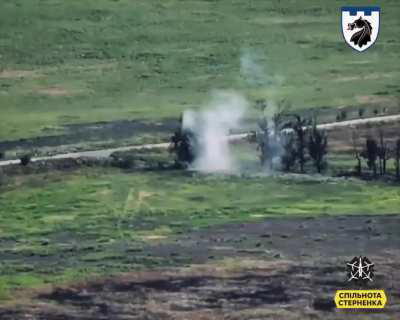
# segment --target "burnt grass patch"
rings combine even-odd
[[[189,233],[176,239],[174,243],[163,243],[143,246],[141,253],[160,258],[164,263],[158,266],[118,275],[100,277],[84,282],[33,291],[28,302],[0,307],[0,318],[5,320],[44,319],[48,320],[71,319],[81,320],[88,319],[237,319],[245,320],[264,319],[284,320],[303,319],[340,320],[344,315],[334,307],[333,298],[337,289],[359,289],[359,284],[348,283],[344,264],[355,255],[366,254],[376,264],[376,276],[373,283],[364,285],[365,289],[381,288],[386,290],[390,303],[381,316],[396,317],[400,313],[400,297],[395,289],[400,287],[398,246],[399,236],[391,232],[398,227],[399,219],[394,215],[379,217],[327,217],[311,219],[303,218],[282,219],[273,218],[257,223],[234,223]],[[371,221],[381,228],[383,233],[391,236],[372,240],[367,233],[360,232],[357,226],[368,225]],[[174,252],[186,258],[185,264],[165,264]],[[329,240],[318,244],[309,239],[325,234]],[[349,236],[355,229],[359,235],[357,246]],[[375,319],[376,314],[367,313],[364,319]],[[247,238],[241,242],[235,241],[245,233]],[[286,234],[288,238],[280,239],[279,234]],[[337,228],[345,222],[345,229]],[[272,237],[262,238],[267,232]]]
[[[335,309],[333,298],[334,292],[339,288],[347,288],[346,281],[335,283],[313,281],[326,266],[317,267],[309,265],[297,266],[293,260],[287,265],[272,264],[275,268],[270,268],[264,263],[259,267],[245,268],[239,271],[232,271],[210,268],[182,270],[164,270],[128,274],[64,288],[56,288],[44,293],[37,294],[31,304],[17,307],[0,309],[1,319],[45,319],[49,320],[70,319],[184,319],[191,314],[197,314],[198,318],[190,319],[223,319],[230,319],[239,314],[243,315],[240,319],[299,319],[303,317],[313,319],[340,319],[343,315]],[[395,314],[399,303],[398,298],[394,295],[387,313],[391,315]],[[252,309],[267,316],[261,318],[253,318]],[[384,285],[381,280],[376,285]]]
[[[4,141],[0,141],[0,150],[10,150],[18,148],[27,150],[31,149],[47,147],[54,147],[85,142],[102,141],[110,139],[120,140],[129,138],[143,134],[154,134],[159,133],[168,135],[176,129],[179,125],[179,121],[175,119],[166,119],[161,122],[153,122],[141,120],[124,120],[108,122],[87,123],[77,124],[68,124],[63,127],[65,133],[58,135],[50,135],[16,140]]]

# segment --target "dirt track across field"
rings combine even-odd
[[[36,291],[31,296],[31,300],[12,306],[0,308],[0,318],[6,320],[25,320],[29,319],[52,320],[68,319],[75,320],[103,319],[138,320],[217,320],[221,319],[244,320],[268,319],[277,320],[311,319],[318,320],[365,319],[369,320],[382,319],[392,320],[400,318],[400,249],[400,215],[307,218],[270,218],[259,223],[233,224],[218,226],[184,235],[166,243],[150,245],[142,250],[148,255],[191,262],[185,267],[141,271],[57,288]],[[333,298],[336,290],[349,288],[384,289],[388,297],[388,307],[377,313],[349,314],[335,308]],[[358,255],[367,256],[375,265],[375,277],[373,282],[358,285],[347,281],[346,262]]]
[[[167,143],[160,143],[158,144],[153,144],[137,145],[114,148],[105,149],[90,151],[74,152],[49,156],[33,158],[32,162],[63,159],[92,158],[102,159],[107,158],[114,152],[134,150],[160,148],[166,148],[170,145]],[[330,131],[342,128],[346,128],[366,125],[369,124],[388,124],[400,121],[400,115],[391,115],[389,116],[385,116],[361,119],[351,120],[339,122],[320,124],[318,128]],[[230,139],[235,140],[245,139],[250,136],[247,132],[240,134],[235,134],[230,136]],[[17,160],[12,160],[0,161],[0,167],[15,164],[19,164],[21,160],[15,159]],[[346,137],[346,141],[350,141],[350,136]]]

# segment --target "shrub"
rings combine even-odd
[[[112,166],[117,167],[123,169],[130,169],[134,167],[135,165],[135,159],[133,155],[128,155],[116,153],[115,153],[111,155],[112,160],[111,163]]]
[[[343,121],[347,119],[347,111],[345,110],[341,110],[339,114],[337,114],[336,119],[336,121]]]
[[[170,144],[169,151],[175,154],[176,159],[175,160],[177,164],[181,167],[186,167],[194,161],[195,157],[195,147],[194,147],[196,139],[194,134],[190,130],[186,130],[179,128],[170,139]]]
[[[27,166],[31,161],[31,155],[29,154],[24,154],[26,155],[22,155],[20,158],[20,164],[24,166]]]

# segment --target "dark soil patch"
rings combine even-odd
[[[25,149],[31,149],[45,147],[52,147],[85,142],[101,141],[113,139],[120,140],[129,138],[143,134],[172,133],[180,123],[175,119],[166,119],[161,122],[157,123],[139,120],[125,120],[109,122],[88,123],[80,124],[73,124],[64,126],[66,133],[61,135],[46,136],[10,141],[4,141],[0,142],[0,150],[4,151],[18,148]]]
[[[389,306],[381,312],[381,319],[393,319],[400,315],[400,297],[396,291],[400,286],[400,251],[400,236],[398,232],[400,225],[400,216],[387,216],[365,217],[360,216],[286,219],[274,218],[258,223],[224,225],[182,236],[173,243],[148,246],[142,250],[156,257],[169,259],[174,252],[197,265],[188,269],[180,268],[131,273],[67,287],[57,288],[35,293],[31,302],[12,307],[0,308],[0,319],[44,319],[48,320],[71,319],[237,319],[245,320],[258,319],[290,320],[295,319],[343,319],[343,312],[338,311],[333,304],[333,297],[337,289],[359,288],[360,284],[348,283],[346,277],[345,262],[358,255],[367,255],[376,265],[376,276],[373,283],[366,283],[361,287],[385,289],[389,300]],[[226,258],[234,259],[228,264],[210,263],[210,256],[215,261]],[[365,313],[362,319],[375,319],[377,314]],[[376,229],[381,233],[379,237],[372,234]],[[312,241],[317,237],[324,240],[320,242]]]

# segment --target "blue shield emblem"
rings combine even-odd
[[[342,30],[343,36],[347,44],[354,49],[360,52],[364,51],[373,45],[376,41],[378,36],[380,23],[380,7],[342,7],[341,14],[342,12]]]

